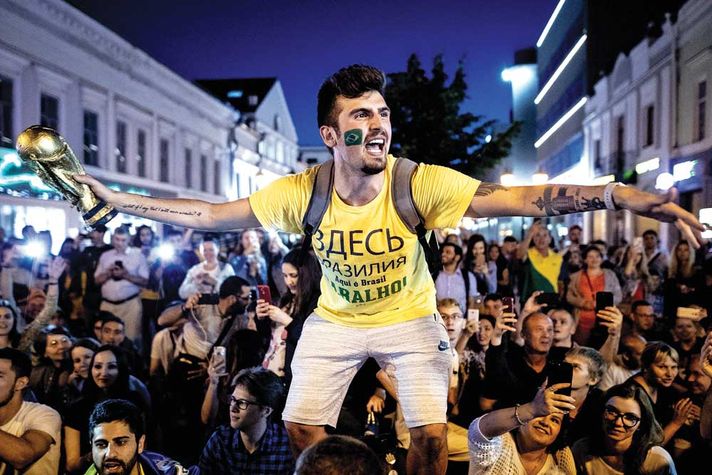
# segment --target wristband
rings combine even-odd
[[[618,210],[622,209],[621,207],[616,205],[613,199],[613,192],[616,187],[621,186],[626,186],[619,182],[610,182],[605,186],[604,191],[604,202],[607,209],[612,210]]]
[[[518,410],[520,406],[520,404],[516,404],[514,408],[514,415],[515,419],[520,426],[521,426],[527,423],[526,422],[521,420],[520,416],[519,418]]]

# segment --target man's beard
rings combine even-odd
[[[386,167],[387,161],[384,156],[382,162],[380,158],[374,158],[374,160],[378,160],[373,164],[368,164],[365,159],[362,167],[361,170],[365,175],[376,175],[382,172]]]
[[[104,460],[102,464],[101,470],[99,470],[100,475],[105,475],[109,472],[104,471],[104,466],[107,462],[111,462],[119,464],[123,470],[117,475],[129,475],[137,462],[138,457],[138,453],[137,451],[127,465],[124,461],[114,458]]]
[[[366,175],[376,175],[382,172],[385,168],[385,162],[382,166],[380,165],[376,167],[365,165],[361,168],[361,171]]]
[[[5,399],[1,400],[0,401],[0,408],[1,408],[5,407],[8,403],[10,403],[14,396],[14,391],[12,390],[10,390],[8,395]],[[11,386],[14,386],[14,382],[13,385]]]

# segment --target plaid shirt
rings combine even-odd
[[[289,446],[286,429],[280,424],[270,423],[267,428],[256,449],[252,454],[247,451],[241,438],[239,429],[232,429],[229,425],[219,427],[212,435],[204,448],[199,461],[200,475],[225,474],[270,475],[292,474],[294,463]]]

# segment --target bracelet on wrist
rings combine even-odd
[[[604,191],[604,203],[607,209],[612,210],[619,210],[623,208],[618,206],[613,199],[613,195],[614,189],[620,186],[626,186],[622,183],[618,182],[610,182],[605,186]]]
[[[520,404],[516,404],[514,410],[514,415],[515,419],[520,426],[524,425],[529,421],[523,421],[520,417],[518,413],[518,410],[520,406]]]

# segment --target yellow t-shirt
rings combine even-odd
[[[415,234],[411,233],[398,216],[391,197],[391,173],[395,158],[389,154],[386,168],[383,188],[371,202],[362,206],[349,206],[336,193],[332,193],[330,204],[312,241],[313,249],[322,267],[321,294],[315,313],[327,320],[348,326],[368,328],[385,326],[425,316],[436,311],[435,290],[422,249]],[[480,182],[465,175],[445,167],[420,164],[412,179],[412,194],[417,208],[425,220],[428,229],[456,226],[468,207]],[[264,227],[271,230],[279,229],[288,232],[303,233],[301,224],[309,202],[316,173],[316,167],[296,175],[282,177],[250,196],[249,201],[253,212]]]

